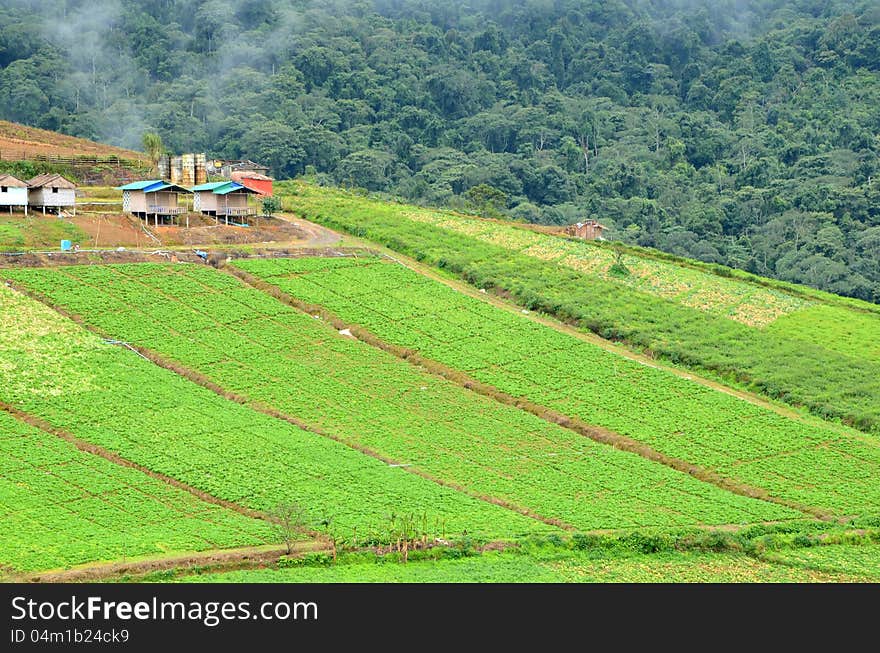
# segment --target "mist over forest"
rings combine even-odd
[[[207,152],[210,157],[254,159],[270,165],[276,178],[308,175],[320,182],[360,188],[416,203],[450,207],[538,223],[565,224],[593,217],[609,227],[609,237],[878,302],[880,295],[880,6],[875,0],[628,0],[439,0],[187,0],[0,0],[0,118],[137,149],[145,132],[158,132],[170,152]]]

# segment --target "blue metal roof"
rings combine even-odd
[[[254,193],[255,191],[246,187],[243,185],[236,182],[230,182],[230,185],[219,188],[212,191],[216,194],[220,195],[224,195],[235,191],[244,190],[245,192]]]
[[[190,189],[194,192],[211,190],[212,192],[216,189],[226,185],[236,183],[231,181],[223,181],[219,182],[212,182],[199,185],[195,186]]]
[[[170,189],[179,192],[183,192],[188,193],[192,191],[181,186],[162,180],[146,180],[132,183],[122,186],[116,188],[120,190],[141,190],[145,193],[150,193]]]
[[[119,190],[145,190],[151,186],[165,183],[161,180],[146,180],[140,181],[133,182],[116,188]]]

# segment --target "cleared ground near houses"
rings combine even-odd
[[[359,542],[386,541],[390,536],[389,514],[425,516],[431,536],[455,537],[463,532],[489,539],[556,530],[545,524],[436,484],[323,437],[224,398],[180,376],[159,367],[126,348],[107,343],[42,304],[0,284],[0,401],[89,443],[225,501],[264,512],[285,501],[303,508],[305,527],[350,540],[355,533]],[[132,550],[152,546],[152,541],[131,544]],[[128,318],[136,327],[141,315],[129,313]]]
[[[373,200],[336,189],[322,188],[299,182],[277,184],[286,208],[310,220],[363,237],[463,278],[478,287],[508,295],[527,308],[544,311],[561,319],[676,363],[808,409],[825,418],[840,418],[862,430],[880,432],[880,306],[719,267],[676,259],[656,252],[627,248],[621,249],[623,270],[615,269],[617,255],[611,245],[570,240],[501,222]]]
[[[499,403],[417,369],[391,355],[338,333],[320,320],[293,309],[225,273],[204,266],[139,264],[114,266],[75,266],[51,269],[3,271],[5,275],[84,320],[107,335],[134,343],[202,374],[222,388],[282,411],[321,432],[398,464],[397,474],[423,475],[467,493],[529,514],[533,525],[555,524],[571,530],[734,524],[806,518],[803,513],[778,505],[737,495],[644,458],[606,446],[520,410]],[[514,535],[529,528],[523,523],[489,523],[496,535]]]
[[[303,302],[325,307],[345,322],[365,327],[383,341],[411,350],[502,391],[636,439],[665,454],[699,465],[734,481],[766,489],[774,497],[823,510],[835,515],[880,515],[880,487],[875,481],[880,470],[880,440],[861,432],[807,416],[799,420],[664,371],[629,360],[577,338],[462,293],[384,258],[236,260],[233,265],[256,275]]]

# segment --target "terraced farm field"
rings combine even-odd
[[[191,494],[163,483],[137,470],[115,464],[98,456],[81,451],[72,444],[18,420],[7,412],[0,410],[0,541],[0,568],[20,572],[62,568],[95,561],[264,544],[272,541],[273,536],[267,523],[200,500]]]
[[[616,557],[598,555],[594,553],[547,551],[535,553],[493,552],[470,558],[412,562],[407,565],[361,563],[281,569],[268,569],[182,577],[183,582],[227,582],[376,583],[399,582],[411,583],[476,582],[511,583],[718,583],[727,582],[744,583],[771,582],[794,583],[821,582],[873,582],[877,579],[876,562],[879,558],[875,547],[841,546],[835,552],[824,550],[833,548],[800,549],[787,557],[791,562],[805,555],[802,564],[779,564],[738,553],[674,552]],[[873,569],[866,565],[850,567],[843,565],[829,569],[813,567],[812,558],[821,559],[833,556],[846,560],[861,559],[875,564]]]
[[[861,578],[863,582],[880,583],[880,543],[861,546],[850,546],[845,544],[793,549],[778,552],[765,556],[770,561],[796,568],[802,568],[821,573],[834,574],[847,574]]]
[[[874,481],[880,473],[880,441],[854,430],[831,425],[815,418],[795,419],[662,370],[629,360],[589,343],[457,291],[386,259],[330,258],[239,260],[233,264],[262,278],[299,300],[327,308],[348,323],[361,325],[386,342],[420,352],[422,356],[463,372],[512,396],[524,398],[591,424],[601,426],[643,442],[664,454],[707,468],[731,480],[768,490],[772,496],[839,515],[880,514],[880,486]]]
[[[465,528],[470,533],[509,535],[556,525],[575,530],[669,527],[805,519],[803,512],[735,494],[634,454],[620,451],[421,371],[391,355],[340,334],[320,320],[293,309],[229,275],[200,265],[141,265],[79,266],[34,270],[9,270],[3,274],[83,319],[107,335],[145,347],[207,376],[212,382],[243,397],[266,404],[352,446],[365,449],[395,465],[396,478],[426,476],[476,498],[459,513],[450,509],[450,518],[460,517],[449,533],[460,532],[465,514],[478,525]],[[239,462],[242,457],[221,450],[216,457]],[[260,463],[285,458],[267,451]],[[357,480],[341,490],[363,490]],[[241,470],[241,479],[261,472]],[[511,510],[504,511],[487,501],[500,502]],[[434,499],[419,501],[420,506],[433,506]],[[261,430],[249,427],[249,440]],[[481,505],[483,512],[468,512]]]
[[[436,484],[335,442],[221,397],[118,346],[110,345],[39,303],[0,285],[0,400],[73,435],[221,499],[266,512],[282,502],[293,502],[305,510],[307,527],[322,530],[321,521],[331,519],[329,531],[348,539],[355,531],[362,542],[389,538],[389,514],[426,516],[432,535],[452,537],[465,531],[479,537],[492,538],[555,530],[534,520]],[[137,328],[138,314],[129,314],[130,322]],[[132,550],[146,546],[131,543]]]
[[[368,239],[462,277],[477,287],[502,292],[528,308],[541,311],[667,360],[797,405],[803,405],[824,418],[841,419],[865,431],[880,433],[880,360],[876,344],[880,339],[880,309],[875,305],[710,266],[672,261],[637,250],[624,250],[623,262],[629,274],[615,275],[611,268],[616,259],[610,246],[576,241],[519,228],[511,224],[375,201],[336,190],[292,182],[278,185],[287,208],[306,218]],[[852,325],[840,333],[824,330],[840,324]]]

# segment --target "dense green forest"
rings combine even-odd
[[[323,181],[362,188],[419,203],[460,208],[536,222],[562,224],[593,217],[610,226],[611,238],[880,302],[880,7],[875,0],[471,0],[104,0],[4,0],[0,5],[0,118],[137,148],[144,131],[158,131],[171,151],[205,151],[215,156],[266,161],[279,178],[307,174]]]

